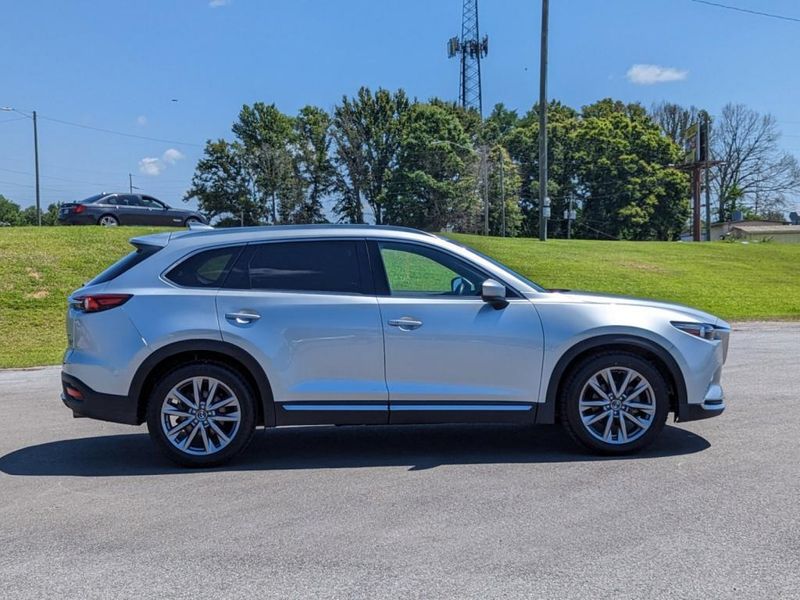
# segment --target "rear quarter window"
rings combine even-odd
[[[206,288],[221,287],[232,265],[242,250],[243,246],[234,246],[203,251],[190,256],[166,273],[165,278],[181,287]]]
[[[109,282],[142,262],[160,250],[162,246],[140,246],[134,251],[124,257],[109,267],[86,284],[92,285]]]

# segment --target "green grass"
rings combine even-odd
[[[553,240],[545,244],[529,239],[506,239],[453,235],[455,239],[494,257],[546,287],[595,290],[661,299],[692,305],[733,320],[776,319],[800,319],[800,244],[701,244],[576,241]],[[69,293],[130,250],[127,240],[131,237],[160,230],[152,228],[55,227],[51,228],[0,228],[0,367],[21,367],[59,363],[65,343],[64,311],[66,298]]]

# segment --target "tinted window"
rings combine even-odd
[[[132,268],[157,252],[162,247],[158,246],[142,246],[135,251],[127,255],[102,272],[86,284],[90,285],[108,282]]]
[[[220,287],[224,281],[230,267],[241,251],[243,247],[228,247],[209,250],[192,255],[167,273],[166,278],[180,286],[189,287],[202,287],[207,288]]]
[[[427,247],[400,243],[380,242],[379,246],[390,293],[394,295],[414,295],[461,296],[474,297],[480,295],[481,284],[488,277],[464,262],[446,253]]]
[[[255,247],[248,266],[249,284],[252,289],[352,293],[361,293],[363,289],[358,256],[358,241],[311,241],[261,244]]]
[[[107,194],[97,194],[92,196],[91,196],[82,200],[78,201],[78,203],[83,204],[88,204],[97,202],[102,199],[109,195]]]
[[[160,202],[151,197],[143,196],[141,199],[142,206],[143,205],[150,208],[154,208],[163,209],[164,205]]]

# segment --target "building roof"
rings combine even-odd
[[[744,233],[751,234],[767,235],[782,234],[800,234],[800,225],[768,225],[754,226],[756,225],[741,226],[741,224],[735,224],[730,228],[733,230],[738,230]]]

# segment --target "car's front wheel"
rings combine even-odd
[[[666,381],[654,364],[640,356],[625,352],[603,353],[584,361],[573,370],[562,390],[560,401],[561,420],[572,437],[581,444],[591,450],[606,454],[622,454],[638,450],[651,443],[663,428],[669,408],[669,394]]]
[[[161,378],[154,387],[148,403],[147,424],[151,438],[168,457],[181,465],[193,467],[209,467],[228,461],[245,448],[252,437],[255,427],[256,416],[254,395],[249,385],[237,372],[221,364],[197,362],[175,369]]]

